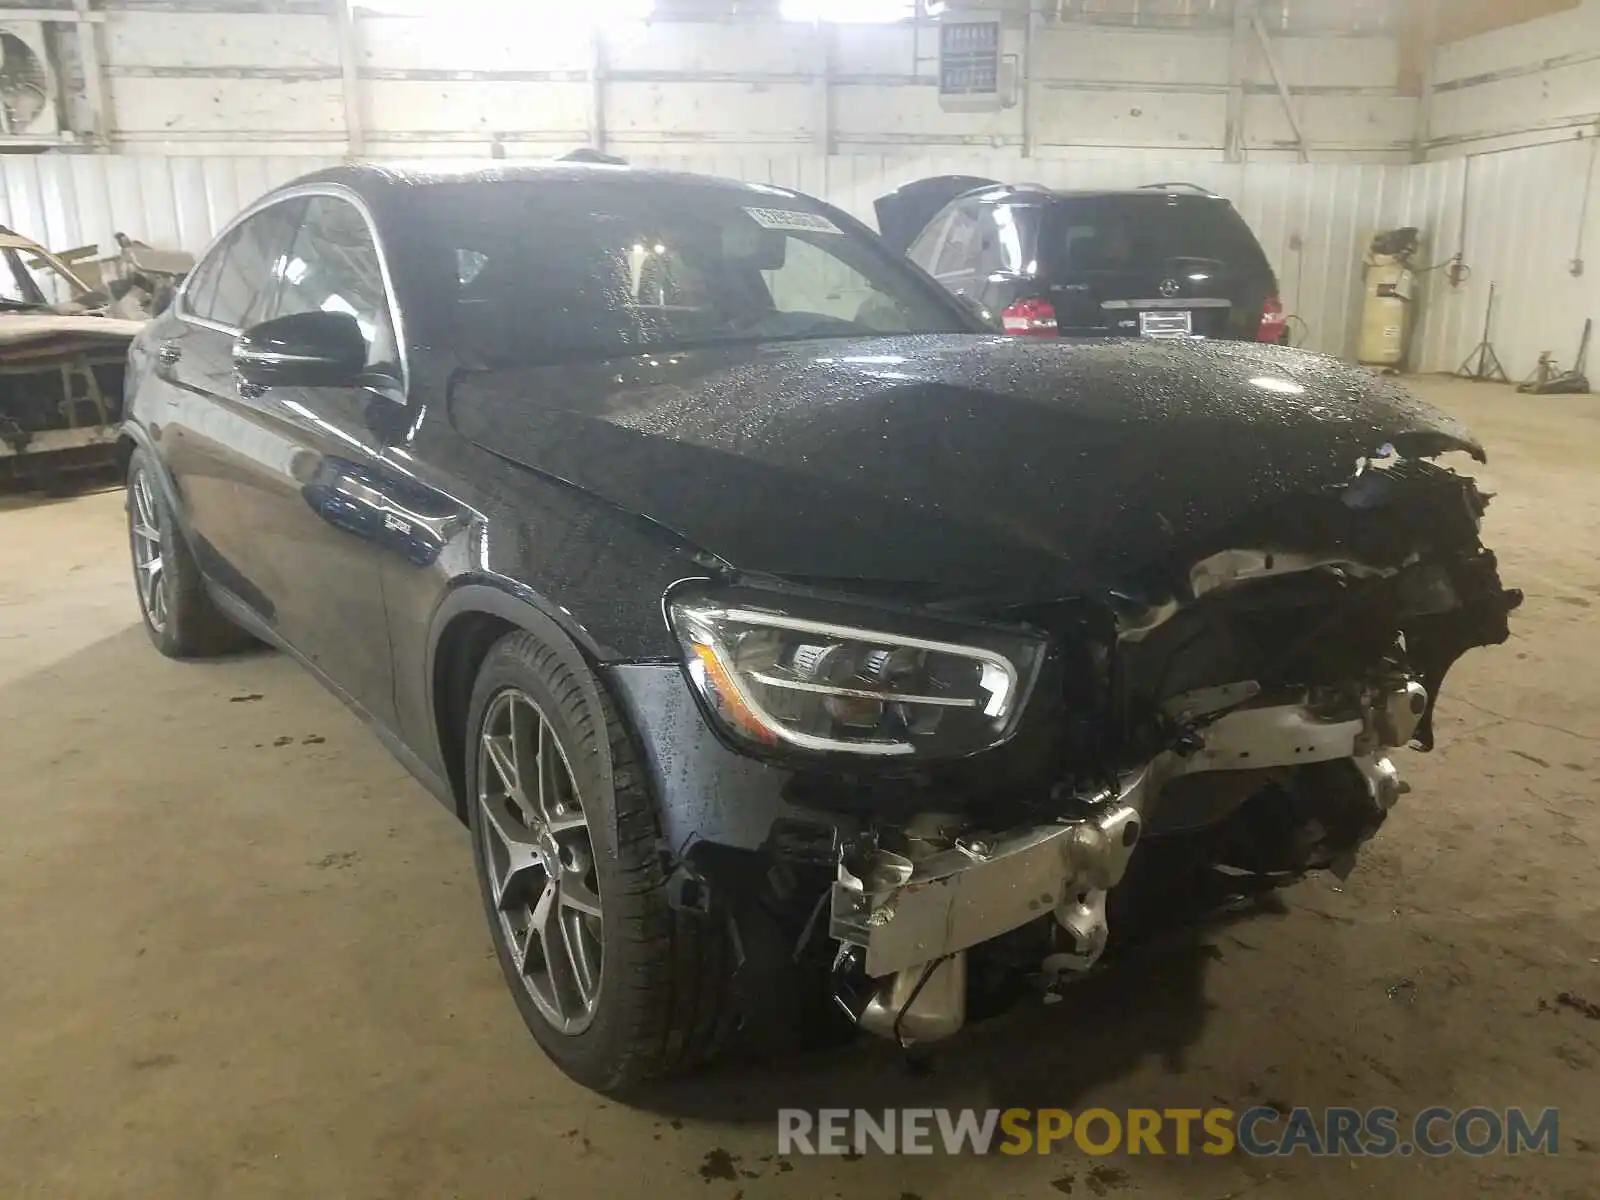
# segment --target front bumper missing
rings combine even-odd
[[[830,933],[839,942],[863,949],[866,975],[877,978],[918,968],[983,943],[1050,913],[1072,937],[1074,952],[1053,956],[1055,969],[1085,970],[1095,964],[1106,944],[1105,894],[1123,878],[1142,831],[1144,811],[1165,785],[1183,775],[1212,771],[1272,769],[1352,758],[1362,773],[1377,816],[1389,811],[1403,788],[1383,750],[1408,743],[1421,715],[1415,683],[1393,695],[1379,698],[1362,717],[1338,722],[1323,721],[1302,705],[1252,707],[1226,714],[1205,727],[1201,747],[1165,751],[1100,794],[1081,798],[1083,817],[1013,830],[988,838],[959,838],[951,847],[915,860],[881,849],[873,853],[859,876],[841,864],[831,895]]]
[[[830,932],[838,940],[865,948],[867,974],[876,978],[988,941],[1077,899],[1076,889],[1108,890],[1120,881],[1140,833],[1140,812],[1146,797],[1147,773],[1141,773],[1114,798],[1108,797],[1084,820],[1015,830],[987,842],[966,842],[917,862],[880,850],[865,881],[842,867],[833,889]]]

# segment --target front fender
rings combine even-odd
[[[457,727],[464,722],[479,667],[490,646],[510,628],[528,632],[556,654],[580,682],[585,701],[595,713],[602,711],[602,700],[594,672],[598,648],[575,623],[559,621],[528,599],[488,583],[462,583],[446,594],[435,610],[427,636],[423,682],[431,702],[426,705],[429,747],[433,750],[441,776],[453,782],[459,816],[465,817],[467,791],[464,773],[465,729]],[[598,768],[603,785],[610,789],[613,769],[608,745],[602,740],[598,743],[600,758]]]

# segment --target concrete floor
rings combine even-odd
[[[0,1196],[13,1197],[488,1197],[524,1200],[650,1193],[660,1200],[934,1200],[947,1197],[1415,1197],[1600,1195],[1600,1025],[1554,999],[1563,992],[1600,1002],[1599,785],[1600,781],[1600,398],[1523,398],[1503,389],[1425,382],[1418,389],[1469,420],[1491,448],[1489,540],[1528,599],[1510,646],[1473,654],[1449,683],[1434,756],[1404,756],[1415,787],[1346,886],[1315,879],[1289,893],[1286,913],[1227,928],[1083,986],[1079,997],[970,1030],[926,1079],[906,1077],[880,1044],[769,1068],[736,1067],[664,1091],[642,1110],[596,1100],[553,1071],[521,1028],[490,951],[462,831],[344,710],[283,657],[266,654],[195,666],[160,659],[136,626],[118,493],[0,508]],[[774,1111],[781,1105],[1244,1107],[1261,1104],[1561,1106],[1561,1157],[1346,1162],[1193,1158],[775,1159]]]

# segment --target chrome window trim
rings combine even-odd
[[[1212,298],[1153,298],[1142,300],[1109,300],[1102,302],[1101,308],[1108,310],[1167,310],[1233,308],[1232,302],[1226,299]]]
[[[311,363],[324,361],[316,356],[301,355],[288,352],[236,348],[234,355],[236,361],[243,360],[249,362],[268,364]]]
[[[187,310],[187,288],[199,269],[239,225],[275,205],[297,199],[319,196],[329,197],[350,203],[362,217],[376,249],[386,304],[400,362],[402,394],[409,400],[410,392],[409,355],[403,319],[396,295],[388,255],[371,209],[359,193],[344,185],[323,182],[294,185],[263,197],[237,215],[218,231],[178,290],[171,310],[178,320],[237,338],[242,329],[194,315]]]
[[[179,310],[175,315],[184,322],[231,336],[236,337],[242,332],[240,329],[218,322],[196,316]]]

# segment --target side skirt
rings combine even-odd
[[[318,667],[285,641],[246,605],[230,592],[208,579],[206,583],[207,591],[226,615],[254,636],[291,658],[356,715],[375,735],[396,760],[454,816],[458,815],[456,800],[448,782],[434,770],[391,729],[375,717]]]

